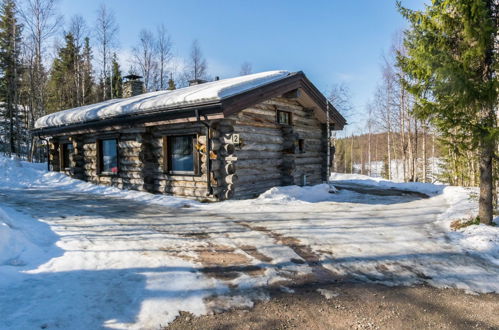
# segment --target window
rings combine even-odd
[[[277,122],[280,124],[287,125],[291,125],[291,113],[289,112],[277,110]]]
[[[304,153],[305,151],[305,140],[303,139],[298,139],[298,149],[299,153]]]
[[[176,174],[197,174],[197,153],[194,147],[196,143],[196,135],[184,135],[182,136],[172,136],[164,137],[164,157],[165,161],[164,168],[165,172]]]
[[[100,173],[109,174],[118,174],[118,166],[117,139],[104,139],[99,141],[99,157]]]
[[[61,162],[61,170],[64,169],[69,168],[71,163],[71,158],[70,158],[74,151],[74,148],[72,143],[63,143],[65,144],[61,144],[60,148],[61,148],[60,152]]]

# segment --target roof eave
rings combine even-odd
[[[34,129],[30,131],[32,135],[35,135],[40,137],[75,131],[82,129],[94,129],[107,126],[130,125],[134,126],[140,124],[154,121],[158,121],[178,119],[195,117],[197,114],[201,117],[222,112],[222,108],[221,103],[218,101],[209,103],[185,106],[186,107],[166,108],[158,109],[152,112],[148,112],[139,114],[130,114],[104,119],[100,119],[78,123]]]

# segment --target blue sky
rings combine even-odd
[[[397,11],[394,0],[362,0],[272,1],[254,0],[250,1],[226,0],[199,1],[189,0],[176,1],[146,0],[139,1],[125,0],[107,0],[104,4],[114,12],[119,25],[119,49],[124,58],[137,41],[139,31],[143,28],[154,30],[160,24],[164,24],[170,32],[177,56],[187,57],[193,39],[198,39],[208,63],[209,72],[212,76],[229,77],[239,74],[241,64],[246,61],[252,64],[254,72],[278,69],[284,69],[293,71],[302,70],[321,91],[327,91],[335,83],[346,82],[352,93],[353,103],[358,112],[362,112],[366,103],[371,97],[378,81],[382,54],[389,49],[394,34],[408,25]],[[94,23],[97,9],[103,0],[60,0],[59,8],[66,21],[74,14],[82,15],[90,26]],[[410,8],[421,8],[424,0],[404,0],[403,4]]]

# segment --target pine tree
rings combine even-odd
[[[170,78],[168,81],[168,86],[167,90],[175,90],[176,88],[176,87],[175,83],[173,79],[173,75],[171,73]]]
[[[16,148],[16,140],[19,138],[15,131],[15,127],[19,127],[19,111],[18,107],[19,101],[20,77],[20,60],[21,26],[18,22],[16,15],[16,3],[12,0],[4,0],[0,9],[0,68],[1,72],[0,81],[0,101],[4,103],[4,113],[2,114],[7,124],[5,131],[8,132],[8,149],[9,153],[20,153]]]
[[[113,53],[112,66],[112,87],[111,89],[113,93],[113,98],[122,98],[123,94],[122,79],[123,81],[121,70],[117,59],[117,55]]]
[[[93,76],[92,59],[92,51],[90,45],[90,41],[87,36],[84,41],[84,44],[81,59],[82,63],[81,68],[82,71],[81,76],[82,81],[81,84],[82,91],[81,92],[83,105],[90,104],[95,102],[95,95],[94,91],[95,89],[95,85]]]
[[[79,51],[76,45],[72,34],[68,33],[65,37],[65,46],[59,49],[58,57],[54,59],[48,84],[49,96],[47,103],[47,110],[50,112],[54,112],[70,108],[76,107],[78,103],[77,96],[77,91],[78,85],[76,80],[78,76],[76,69],[76,63],[79,59]]]
[[[399,56],[399,65],[408,76],[406,83],[410,91],[416,98],[415,112],[420,118],[430,120],[442,133],[445,139],[459,145],[458,149],[479,150],[480,195],[479,200],[479,218],[482,223],[490,224],[493,216],[493,178],[492,174],[498,131],[495,111],[498,100],[497,54],[496,43],[498,28],[497,15],[499,11],[495,0],[434,0],[422,11],[414,11],[404,8],[398,3],[400,13],[409,20],[411,27],[405,34],[405,46],[408,54]]]

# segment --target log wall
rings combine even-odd
[[[73,177],[98,184],[109,185],[121,188],[191,197],[203,200],[223,200],[235,197],[240,198],[253,197],[274,186],[297,184],[303,184],[305,175],[307,184],[316,184],[324,180],[325,170],[325,130],[314,116],[313,111],[303,108],[298,102],[283,98],[276,98],[259,104],[223,119],[210,121],[209,139],[206,135],[206,127],[201,123],[192,122],[188,123],[151,126],[121,129],[111,133],[113,135],[85,134],[64,136],[59,140],[55,137],[51,142],[50,158],[53,170],[61,171]],[[164,172],[163,136],[194,134],[197,138],[196,150],[199,161],[199,173],[192,175],[173,175]],[[119,172],[115,175],[98,174],[97,141],[102,138],[118,138],[118,162]],[[59,144],[69,140],[73,144],[74,152],[70,159],[70,169],[59,169]],[[292,112],[292,126],[276,124],[277,110]],[[240,144],[234,144],[233,135],[237,133],[240,137]],[[208,160],[210,164],[210,195],[207,182],[208,178]],[[302,138],[304,151],[300,152],[299,147]],[[211,153],[207,154],[207,143],[210,143]]]
[[[274,186],[287,185],[317,184],[325,180],[325,130],[320,122],[315,118],[313,110],[305,108],[295,101],[283,98],[274,98],[242,111],[229,117],[234,126],[234,133],[240,134],[241,144],[235,148],[234,160],[239,180],[234,192],[236,198],[251,198]],[[277,110],[290,112],[292,117],[292,125],[282,125],[277,123]],[[300,151],[300,140],[303,140],[303,152]]]

